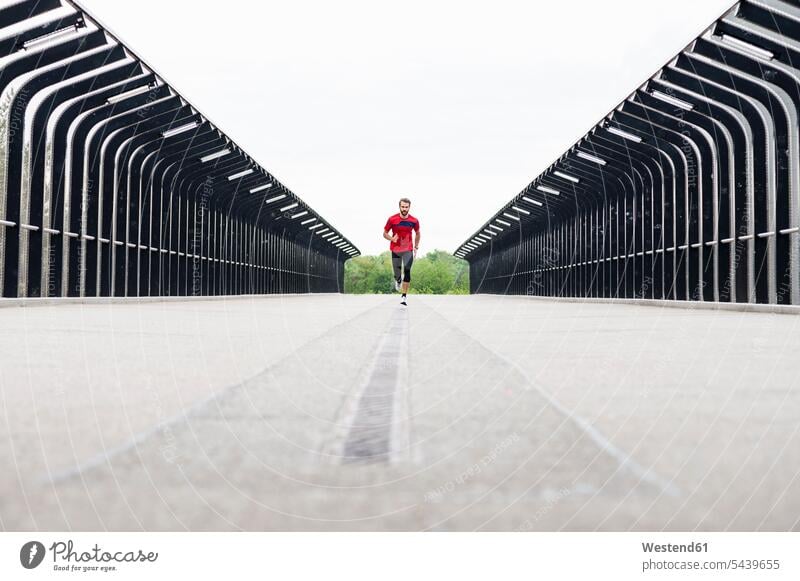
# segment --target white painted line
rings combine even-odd
[[[569,410],[539,387],[534,385],[535,389],[547,399],[550,404],[561,413],[571,420],[581,429],[606,453],[618,461],[621,467],[627,469],[644,481],[654,485],[670,496],[680,496],[680,491],[672,482],[656,474],[652,469],[648,469],[638,464],[625,452],[612,443],[598,430],[582,417]],[[530,383],[530,379],[520,370],[525,378]]]
[[[534,390],[545,399],[547,403],[572,422],[588,436],[602,451],[619,463],[620,467],[632,473],[643,481],[655,486],[664,494],[675,497],[681,495],[681,491],[672,482],[658,475],[654,470],[641,466],[627,453],[615,445],[585,419],[573,411],[568,409],[535,382],[531,380],[522,368],[513,361],[491,349],[473,336],[469,335],[472,340],[494,356],[519,373],[526,383],[526,387]]]

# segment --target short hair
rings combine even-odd
[[[399,200],[399,204],[398,205],[402,203],[406,203],[410,205],[411,203],[410,199],[405,197],[404,197]]]

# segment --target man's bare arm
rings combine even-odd
[[[398,236],[397,235],[391,236],[388,234],[389,230],[386,230],[383,232],[383,236],[385,239],[396,243],[397,241]]]

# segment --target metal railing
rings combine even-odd
[[[342,292],[344,261],[359,251],[340,233],[249,156],[127,47],[76,3],[66,0],[27,0],[0,7],[0,287],[3,297],[220,295],[250,293]]]
[[[469,260],[472,292],[579,297],[636,298],[800,305],[800,129],[797,122],[800,103],[800,2],[779,0],[746,0],[738,3],[612,111],[456,250],[455,255]]]

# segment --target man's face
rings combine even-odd
[[[410,209],[410,204],[405,202],[401,202],[399,205],[400,212],[401,216],[405,217],[408,213]]]

